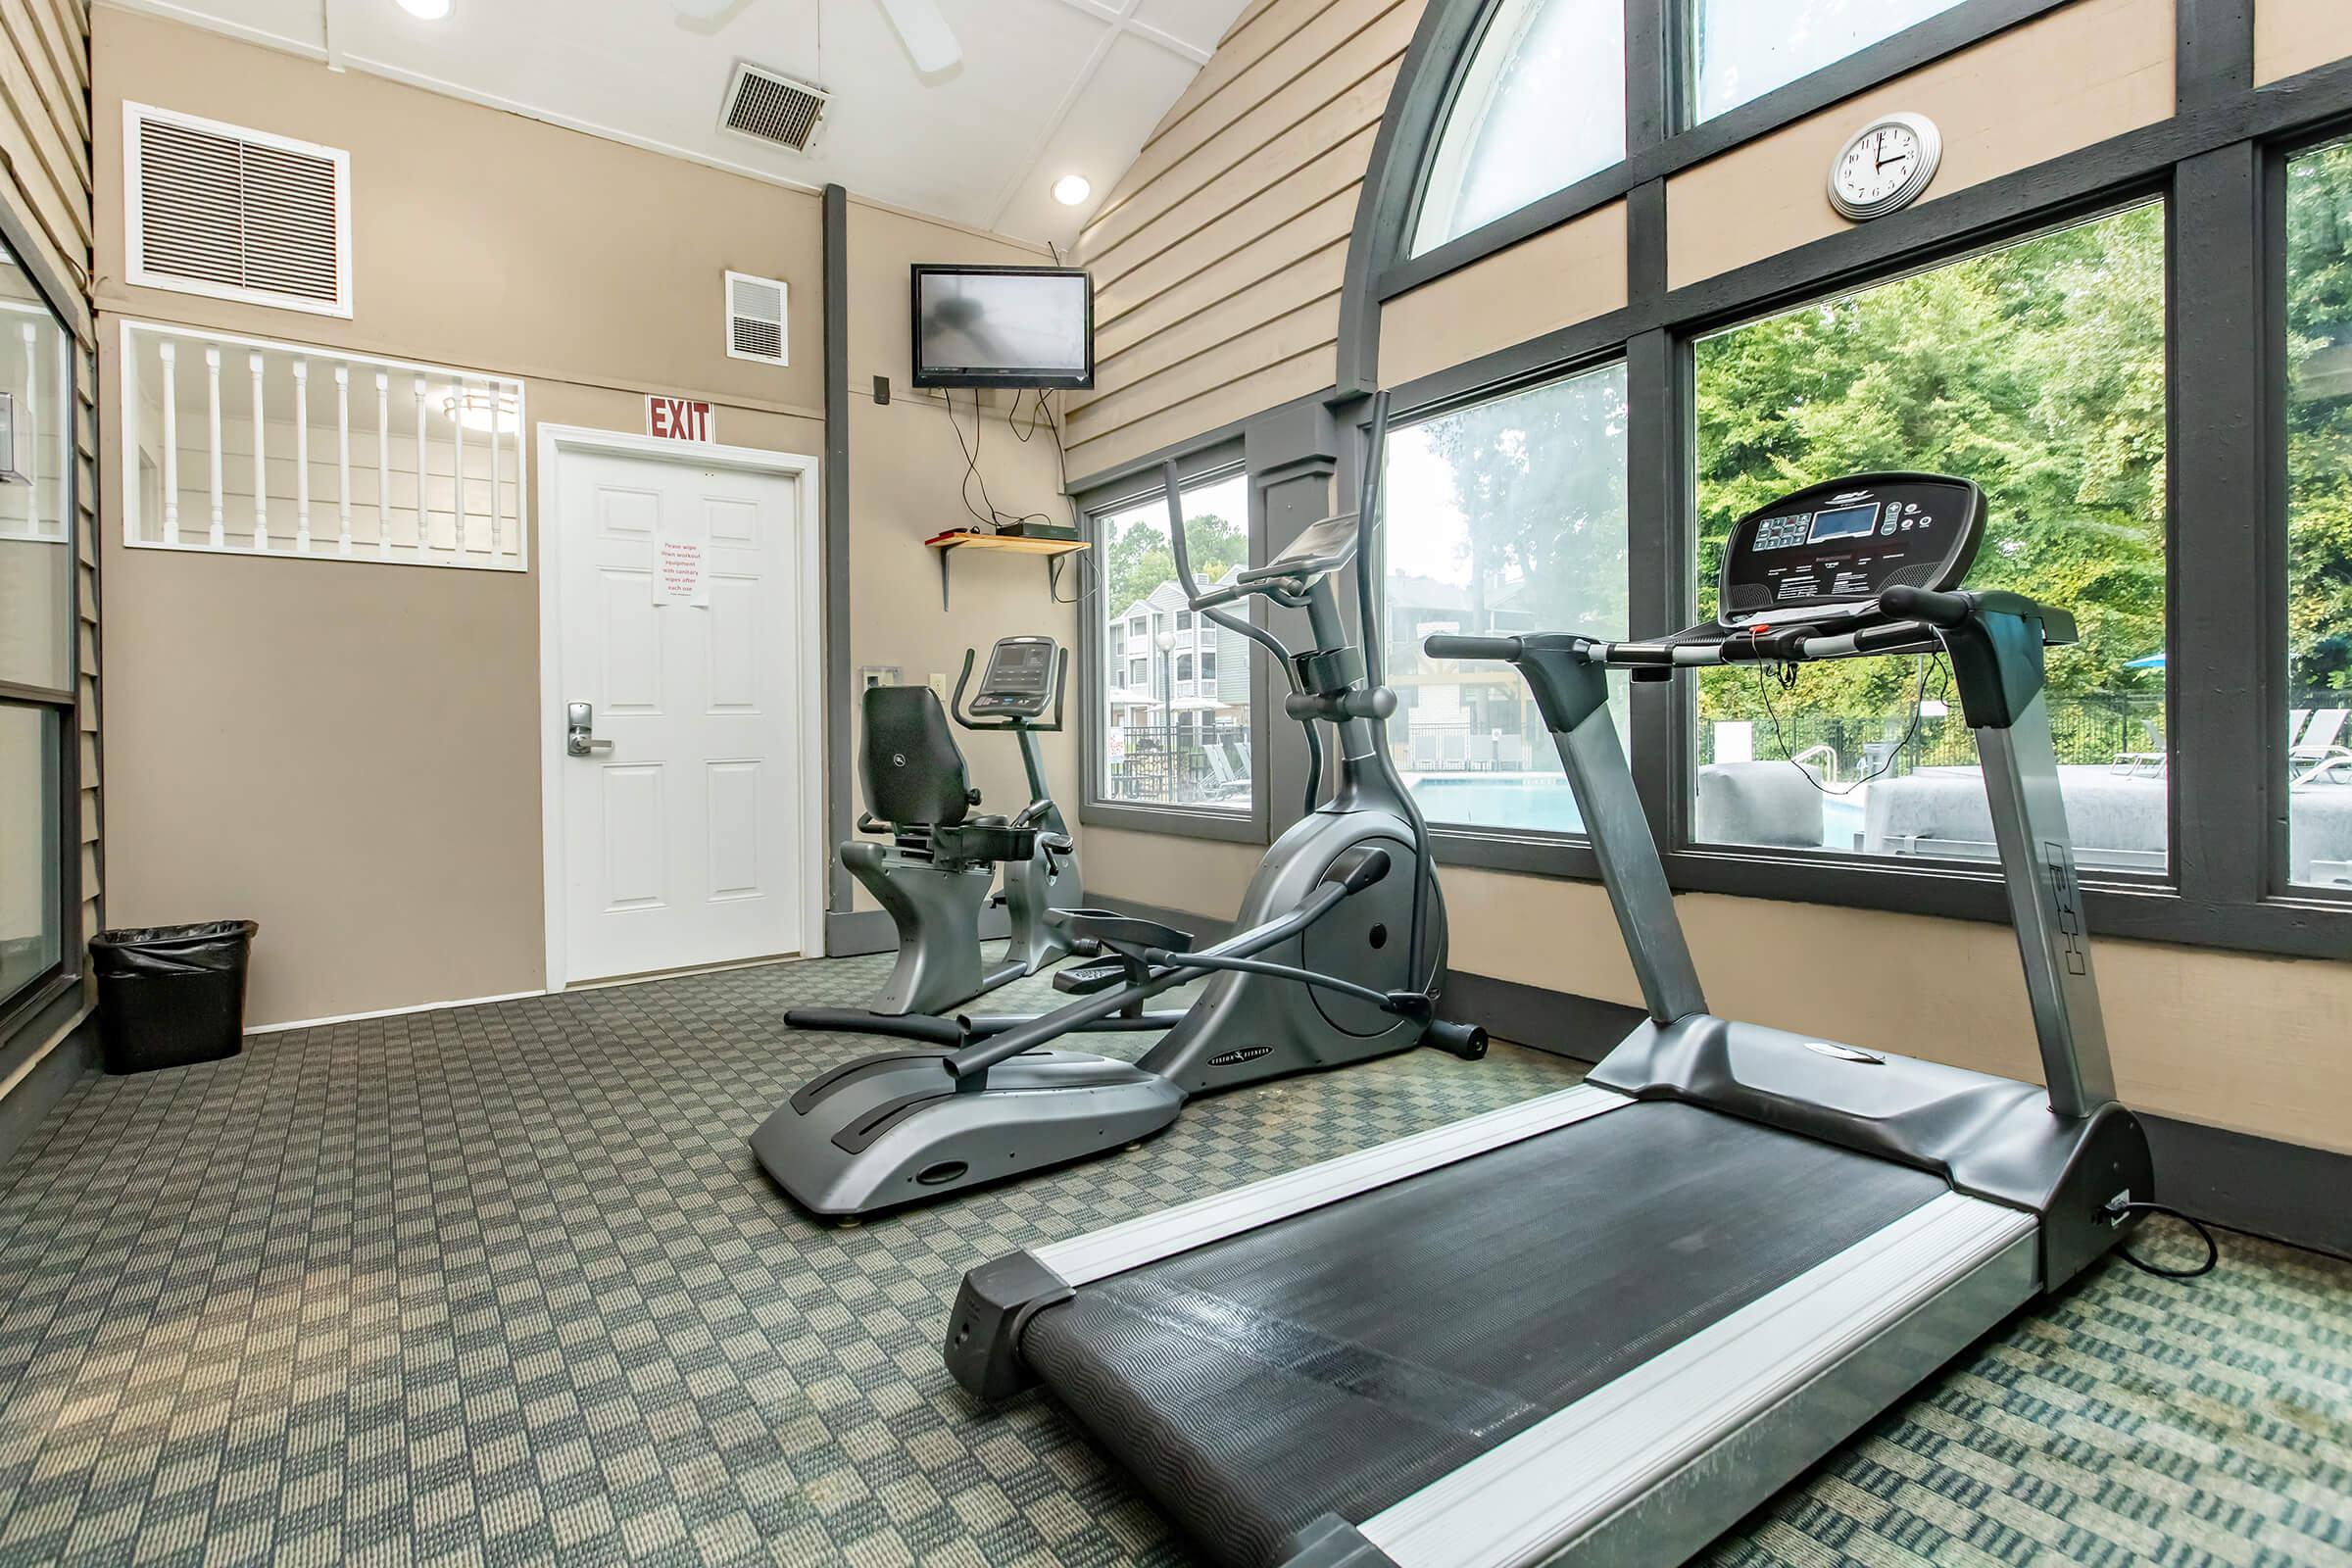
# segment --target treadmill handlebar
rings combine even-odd
[[[1948,592],[1897,584],[1883,591],[1878,599],[1882,609],[1894,615],[1919,620],[1937,627],[1949,628],[1963,624],[1977,612],[1978,596],[1965,592]]]

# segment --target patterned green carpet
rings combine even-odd
[[[261,1038],[236,1061],[79,1086],[0,1179],[0,1564],[1174,1564],[1191,1560],[1163,1522],[1043,1398],[983,1410],[949,1382],[937,1353],[948,1301],[970,1263],[1561,1087],[1573,1065],[1507,1047],[1476,1066],[1429,1052],[1202,1101],[1147,1148],[853,1229],[826,1229],[792,1210],[750,1160],[743,1136],[802,1080],[859,1048],[778,1030],[788,1004],[859,1001],[881,960],[781,966]],[[1714,1549],[1725,1564],[2352,1564],[2352,1267],[2232,1238],[2217,1277],[2177,1286],[2111,1264],[2044,1310],[2010,1325]]]

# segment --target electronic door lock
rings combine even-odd
[[[612,742],[595,738],[593,728],[594,711],[591,703],[574,702],[567,705],[567,720],[565,747],[566,754],[577,759],[612,750]]]

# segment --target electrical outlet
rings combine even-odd
[[[928,675],[927,683],[944,704],[949,698],[949,678],[943,673],[935,672]]]

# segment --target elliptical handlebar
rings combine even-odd
[[[1518,662],[1522,653],[1522,640],[1516,636],[1432,634],[1424,639],[1424,650],[1428,657],[1446,660]]]

